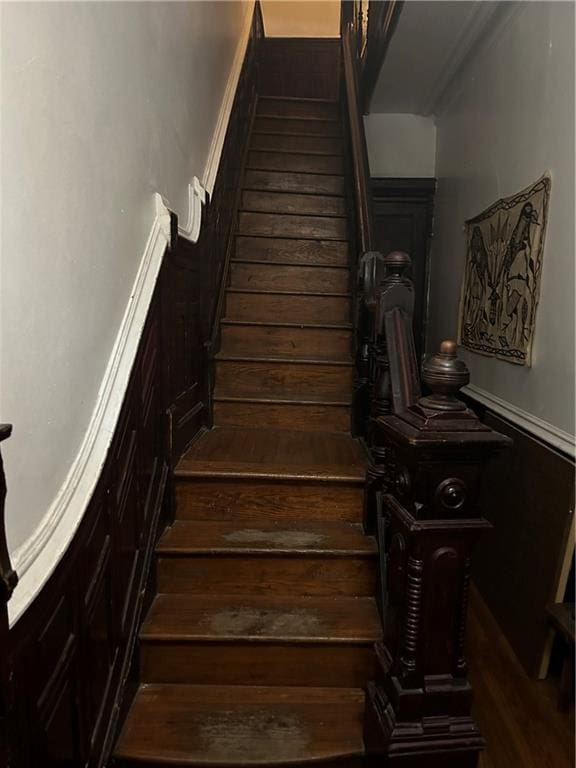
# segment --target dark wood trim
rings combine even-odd
[[[436,191],[437,181],[435,178],[425,177],[419,178],[375,177],[371,177],[370,182],[371,191],[374,198],[383,197],[387,198],[396,197],[403,199],[422,199],[433,200]]]

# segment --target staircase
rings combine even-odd
[[[116,765],[175,766],[303,765],[318,762],[330,766],[357,766],[363,755],[364,688],[377,670],[374,645],[380,638],[380,620],[374,599],[377,572],[376,543],[361,527],[366,458],[360,444],[350,436],[352,377],[347,200],[343,141],[337,102],[262,97],[258,103],[244,175],[234,254],[230,266],[214,392],[214,428],[199,437],[176,467],[176,520],[159,541],[156,552],[157,593],[140,632],[141,683],[116,746]]]

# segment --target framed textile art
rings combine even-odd
[[[521,365],[530,365],[532,344],[541,279],[544,244],[551,184],[550,175],[545,175],[533,185],[514,196],[499,200],[482,213],[466,222],[466,235],[467,251],[460,306],[459,343],[469,350]]]

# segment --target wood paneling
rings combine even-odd
[[[260,87],[262,95],[315,98],[337,99],[339,94],[340,66],[340,41],[336,39],[303,39],[274,38],[266,39],[262,50],[261,79]],[[312,71],[314,76],[309,76]]]
[[[513,446],[493,461],[487,473],[484,500],[485,515],[495,526],[481,540],[475,558],[475,578],[478,588],[523,665],[530,675],[545,675],[551,647],[551,631],[545,608],[547,604],[563,600],[568,573],[566,568],[561,582],[561,572],[567,556],[568,564],[574,553],[574,540],[570,533],[573,523],[575,470],[573,461],[495,414],[485,412],[484,423],[513,438]]]

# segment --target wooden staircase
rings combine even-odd
[[[229,272],[214,395],[214,427],[195,442],[176,469],[176,520],[160,539],[156,553],[157,593],[140,632],[141,683],[114,752],[117,765],[174,766],[304,765],[310,763],[339,766],[360,764],[363,753],[364,688],[376,672],[374,645],[380,638],[380,619],[374,599],[377,571],[376,542],[364,534],[361,523],[366,464],[363,448],[349,435],[352,380],[348,227],[344,156],[338,105],[329,101],[263,98],[258,103],[244,175],[235,248]]]

